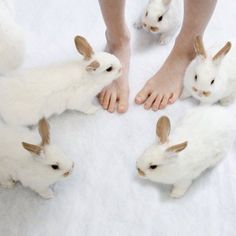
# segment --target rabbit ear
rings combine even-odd
[[[166,152],[172,153],[176,153],[180,152],[186,148],[188,143],[187,141],[176,145],[174,145],[166,149]]]
[[[22,142],[22,146],[28,151],[31,153],[38,155],[40,155],[42,149],[43,148],[37,145],[30,144],[28,143]]]
[[[100,63],[99,62],[95,60],[96,61],[92,61],[86,68],[87,71],[94,71],[98,68],[100,67]]]
[[[158,121],[156,125],[156,133],[159,138],[160,143],[163,144],[167,142],[171,127],[169,118],[165,116],[162,116]]]
[[[50,142],[50,138],[49,125],[46,119],[44,118],[42,118],[39,122],[38,127],[39,133],[42,139],[41,146],[48,145]]]
[[[172,0],[162,0],[163,4],[165,5],[169,5],[171,1]]]
[[[231,42],[227,42],[223,48],[222,48],[214,55],[213,60],[213,61],[217,62],[221,61],[226,54],[230,51],[232,45]]]
[[[76,47],[79,53],[84,56],[84,59],[87,60],[91,59],[91,58],[93,54],[94,53],[92,48],[85,38],[81,36],[76,36],[74,40],[75,42]]]
[[[205,58],[206,58],[206,54],[203,43],[202,38],[201,36],[196,36],[196,37],[194,41],[194,47],[196,54],[201,56]]]

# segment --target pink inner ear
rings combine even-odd
[[[99,62],[95,60],[96,61],[92,61],[86,68],[87,71],[94,71],[98,68],[100,67],[100,63]]]
[[[202,37],[200,36],[196,36],[194,42],[194,47],[196,54],[202,57],[202,58],[206,58],[207,57],[205,49],[203,44]]]
[[[227,54],[230,50],[232,45],[231,42],[227,42],[223,48],[222,48],[214,55],[213,60],[216,60],[222,56]]]

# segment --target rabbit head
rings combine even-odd
[[[231,43],[227,42],[215,55],[207,55],[201,37],[197,36],[194,42],[194,46],[196,54],[196,58],[194,59],[186,70],[185,74],[184,83],[187,89],[191,92],[192,96],[201,101],[206,102],[212,100],[212,98],[222,90],[222,87],[224,87],[225,81],[221,78],[222,74],[220,75],[219,72],[221,68],[222,62],[227,54],[231,48]],[[222,69],[221,72],[222,73]]]
[[[169,9],[169,5],[171,4],[171,0],[150,0],[150,1],[144,12],[142,16],[142,26],[145,31],[155,34],[162,32],[166,27],[166,20],[163,18],[167,17],[165,15]]]
[[[178,154],[182,151],[187,147],[187,142],[184,142],[173,145],[170,145],[168,139],[170,132],[171,126],[168,117],[164,116],[158,120],[156,127],[156,133],[158,138],[158,142],[149,147],[144,153],[138,160],[136,165],[138,173],[141,177],[147,178],[154,181],[161,182],[166,182],[166,178],[171,171],[178,161]]]
[[[44,118],[39,121],[38,128],[42,141],[39,145],[22,142],[22,144],[23,148],[29,152],[30,152],[31,156],[31,157],[37,164],[39,172],[42,172],[42,178],[47,178],[51,180],[52,179],[56,180],[69,176],[72,172],[74,165],[73,161],[72,161],[66,157],[64,153],[56,146],[51,144],[50,142],[50,138],[49,125],[46,120],[45,118]]]
[[[116,78],[120,77],[121,73],[121,64],[118,58],[111,54],[104,52],[95,52],[85,38],[81,36],[76,36],[74,42],[75,40],[75,45],[78,51],[84,58],[85,59],[83,59],[86,72],[93,78],[101,77],[105,79],[106,78]]]

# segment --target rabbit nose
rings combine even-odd
[[[157,27],[156,27],[151,26],[150,29],[152,32],[156,32],[160,29]]]
[[[197,88],[193,87],[192,86],[192,90],[195,92],[199,91],[198,90]]]
[[[64,177],[66,177],[70,174],[69,170],[68,172],[64,173]]]
[[[203,91],[202,94],[206,97],[210,96],[211,92],[207,91]]]
[[[140,176],[145,176],[145,173],[139,168],[137,168],[138,172]]]
[[[63,174],[64,177],[66,177],[72,173],[74,166],[74,161],[70,170]]]

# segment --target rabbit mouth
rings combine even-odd
[[[63,174],[64,177],[66,177],[70,175],[71,175],[72,172],[74,167],[74,163],[73,162],[71,169]]]
[[[195,87],[192,87],[192,90],[197,93],[197,95],[200,97],[204,97],[202,96],[206,97],[209,97],[211,94],[211,92],[207,91],[203,91],[199,90]]]
[[[145,176],[145,173],[139,168],[137,168],[139,175],[143,177]]]

